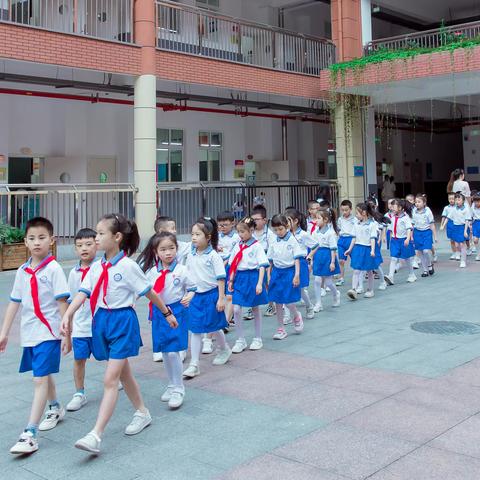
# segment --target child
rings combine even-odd
[[[383,291],[387,289],[387,285],[384,279],[384,274],[382,266],[383,262],[382,250],[382,246],[386,228],[390,223],[388,216],[383,216],[378,210],[378,202],[375,196],[369,196],[366,203],[370,205],[373,213],[373,218],[377,225],[377,236],[375,244],[375,263],[374,261],[375,268],[373,272],[374,276],[374,279],[379,278],[382,280],[378,288],[378,289]],[[368,272],[367,274],[367,280],[368,278]]]
[[[414,227],[413,235],[415,248],[420,258],[423,270],[422,277],[427,277],[434,274],[433,259],[432,251],[434,242],[436,242],[436,229],[433,214],[429,207],[426,204],[426,195],[422,194],[417,194],[415,200],[415,206],[412,211],[412,223]]]
[[[67,300],[69,296],[67,281],[61,267],[49,253],[54,243],[53,226],[49,220],[41,217],[36,217],[29,220],[26,225],[25,244],[32,257],[18,269],[0,335],[0,352],[4,352],[7,346],[9,333],[18,309],[22,305],[20,332],[23,351],[19,372],[33,371],[34,393],[29,421],[25,429],[21,434],[18,441],[9,451],[13,454],[29,454],[38,450],[37,430],[52,430],[63,418],[66,412],[57,399],[55,383],[52,374],[59,372],[61,350],[65,353],[70,350],[69,339],[59,340],[61,316],[67,308]],[[39,423],[48,400],[49,405],[44,420]]]
[[[233,353],[241,353],[247,348],[247,344],[244,333],[244,324],[242,316],[242,307],[252,308],[255,322],[255,336],[250,345],[249,350],[258,350],[262,348],[263,344],[261,332],[262,328],[262,318],[259,306],[267,304],[266,279],[265,271],[269,264],[267,257],[260,243],[253,238],[253,232],[255,228],[255,221],[247,216],[238,223],[237,230],[241,242],[234,247],[229,260],[230,267],[229,290],[232,294],[232,301],[234,312],[235,325],[237,334],[237,340],[232,350]]]
[[[393,219],[395,215],[393,208],[393,204],[394,198],[392,198],[388,200],[387,205],[388,211],[385,216],[390,222],[394,220]],[[386,242],[386,246],[388,250],[390,249],[391,233],[390,229],[386,228],[388,229],[384,229]]]
[[[442,220],[440,230],[444,230],[446,226],[446,233],[447,237],[450,241],[452,255],[450,256],[450,260],[460,260],[460,253],[456,251],[455,243],[452,238],[452,231],[453,223],[449,217],[450,213],[455,207],[455,193],[448,193],[448,205],[444,207],[442,214]]]
[[[455,208],[450,210],[448,218],[453,222],[451,229],[451,238],[455,243],[455,250],[460,253],[460,268],[466,268],[467,247],[466,242],[469,237],[469,231],[472,215],[469,206],[465,205],[465,199],[464,195],[460,193],[455,193]]]
[[[345,253],[346,256],[351,256],[351,266],[353,270],[352,283],[352,288],[347,292],[347,296],[352,300],[357,300],[359,292],[360,283],[362,275],[367,271],[368,279],[368,288],[364,295],[365,299],[374,297],[374,271],[377,266],[375,259],[376,248],[376,244],[378,237],[378,225],[376,221],[376,213],[373,209],[371,204],[365,203],[361,203],[356,206],[356,216],[357,220],[354,227],[354,233],[352,241],[349,248]]]
[[[86,360],[89,359],[92,353],[92,316],[90,304],[87,300],[75,314],[73,321],[72,340],[72,344],[74,356],[74,379],[76,391],[72,399],[66,406],[67,411],[77,411],[88,402],[85,393],[85,372]],[[97,247],[95,242],[96,232],[90,228],[85,228],[78,231],[74,239],[76,252],[80,262],[69,272],[68,283],[70,294],[70,301],[77,294],[81,284],[95,259],[97,252]]]
[[[152,344],[154,352],[161,352],[169,383],[161,398],[161,402],[167,402],[170,409],[179,409],[183,403],[185,392],[182,375],[182,359],[179,353],[188,349],[188,325],[187,308],[194,294],[195,287],[190,278],[187,267],[177,262],[177,239],[172,233],[164,232],[153,236],[149,241],[139,260],[147,277],[154,286],[153,289],[167,307],[173,312],[178,324],[178,328],[172,328],[163,314],[156,306],[151,306],[150,317],[152,324]]]
[[[320,203],[315,200],[311,201],[309,201],[307,205],[308,212],[307,223],[307,232],[312,235],[316,229],[317,227],[317,216],[320,209]]]
[[[277,214],[272,219],[272,224],[277,238],[270,245],[267,256],[272,266],[268,293],[270,301],[275,302],[278,328],[273,337],[276,340],[281,340],[287,337],[287,333],[284,327],[284,314],[282,306],[285,304],[289,311],[293,319],[294,327],[296,333],[301,333],[304,327],[302,317],[296,308],[295,303],[299,301],[301,297],[300,280],[300,260],[303,256],[300,244],[290,232],[290,225],[288,219],[285,215]]]
[[[232,352],[226,341],[223,329],[228,326],[225,315],[225,284],[226,274],[223,262],[217,251],[218,245],[218,228],[215,220],[208,218],[201,218],[192,226],[192,249],[188,256],[186,265],[194,283],[197,288],[196,293],[189,306],[189,329],[191,333],[191,359],[189,367],[183,373],[184,377],[193,378],[199,375],[200,371],[198,366],[202,340],[202,334],[213,333],[220,350],[213,361],[213,365],[223,365],[229,361]]]
[[[315,251],[318,247],[318,243],[316,239],[306,231],[307,227],[307,222],[304,215],[301,212],[294,208],[288,208],[285,213],[285,214],[291,223],[291,231],[300,245],[303,255],[300,259],[300,279],[301,297],[305,304],[306,310],[306,319],[314,319],[314,307],[309,296],[308,289],[310,282],[310,270],[308,260],[308,255],[311,251]]]
[[[253,238],[259,242],[263,248],[265,253],[267,253],[270,245],[271,244],[276,241],[276,236],[268,227],[267,210],[262,206],[258,206],[253,209],[251,217],[255,222],[255,228],[253,234]],[[265,312],[265,316],[273,316],[276,314],[275,305],[271,302],[270,302]],[[253,318],[253,313],[251,316],[249,311],[248,314],[243,317],[249,319]],[[270,266],[267,271],[267,276],[270,276]]]
[[[404,200],[395,199],[393,202],[393,207],[395,214],[389,227],[392,233],[390,248],[391,258],[389,275],[384,277],[386,283],[391,286],[394,285],[394,276],[400,265],[400,260],[404,260],[409,270],[409,274],[407,278],[407,282],[412,283],[417,280],[413,270],[413,262],[412,260],[415,255],[415,249],[412,241],[413,233],[413,227],[410,215],[410,204]]]
[[[136,224],[119,214],[108,214],[101,218],[97,226],[96,242],[99,249],[105,252],[101,261],[93,263],[62,320],[61,332],[69,336],[74,315],[89,296],[93,316],[92,327],[92,353],[97,360],[107,360],[107,365],[104,378],[104,393],[94,429],[75,443],[75,447],[94,454],[100,453],[101,437],[114,411],[118,396],[118,385],[121,380],[126,393],[136,410],[132,420],[125,430],[126,435],[138,434],[152,422],[152,418],[144,403],[139,387],[133,375],[128,358],[137,356],[142,344],[138,319],[133,306],[138,296],[145,296],[163,312],[168,322],[174,329],[178,324],[172,312],[156,294],[138,264],[129,258],[137,250],[140,240]]]
[[[340,207],[341,215],[338,220],[339,235],[338,244],[338,254],[340,266],[340,276],[335,286],[342,286],[345,282],[344,278],[345,272],[345,264],[349,258],[344,253],[349,249],[354,233],[356,218],[352,211],[352,204],[350,200],[342,200]]]
[[[338,228],[336,223],[335,212],[331,209],[319,211],[317,217],[317,229],[314,234],[314,238],[319,243],[319,248],[315,251],[310,253],[309,257],[313,259],[313,274],[315,277],[314,284],[316,296],[316,304],[314,308],[315,313],[323,310],[321,298],[321,292],[322,284],[332,292],[333,298],[333,307],[340,307],[340,294],[333,282],[333,276],[340,273],[340,268],[337,256],[337,236]]]
[[[475,247],[478,252],[475,259],[476,261],[480,261],[480,251],[478,251],[478,247],[480,235],[480,193],[475,191],[472,197],[472,208],[471,206],[473,225],[472,223],[473,238]]]

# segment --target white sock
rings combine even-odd
[[[191,359],[190,364],[198,366],[200,355],[202,344],[202,334],[191,333],[191,342],[190,340],[191,347]]]
[[[312,308],[312,304],[310,298],[309,293],[307,288],[303,288],[301,292],[301,297],[303,300],[307,309]]]
[[[262,336],[262,321],[263,321],[261,312],[259,307],[257,306],[252,308],[253,313],[254,317],[255,335],[256,338],[261,338]]]
[[[325,282],[325,286],[330,288],[333,297],[336,297],[338,293],[338,290],[335,285],[333,281],[333,277],[324,277]]]
[[[219,330],[213,333],[214,337],[215,336],[217,343],[218,347],[219,345],[220,350],[226,350],[228,346],[226,342],[225,334],[224,334],[223,330]]]
[[[163,354],[163,358],[165,367],[167,371],[169,378],[169,384],[177,388],[184,390],[182,371],[183,367],[179,352],[168,352]]]
[[[317,304],[321,304],[321,297],[322,281],[322,277],[315,276],[314,279],[314,290]]]
[[[238,305],[233,305],[233,312],[234,316],[233,316],[235,323],[235,330],[237,334],[237,338],[244,338],[245,334],[244,333],[244,323],[242,311],[242,307]]]

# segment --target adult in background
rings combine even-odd
[[[257,207],[258,206],[266,207],[266,201],[265,194],[264,192],[260,192],[260,195],[255,196],[253,200],[253,208]]]
[[[388,208],[388,200],[395,198],[396,186],[394,182],[394,176],[384,175],[384,181],[382,186],[381,197],[384,204],[384,212],[386,212]]]
[[[463,169],[458,168],[454,170],[451,174],[450,179],[447,186],[447,193],[451,192],[455,193],[459,192],[463,194],[470,205],[471,203],[471,191],[469,185],[469,183],[465,181],[465,174]]]

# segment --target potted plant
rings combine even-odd
[[[27,261],[29,257],[29,252],[25,245],[24,240],[25,234],[24,230],[5,224],[0,223],[0,271],[7,270],[17,269]],[[56,244],[54,244],[52,249],[54,256],[56,252]]]

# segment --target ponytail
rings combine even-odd
[[[286,208],[285,215],[290,218],[295,219],[296,219],[300,228],[301,229],[305,231],[307,230],[307,223],[305,215],[297,209],[293,207]]]
[[[197,220],[194,225],[195,225],[204,233],[212,247],[216,251],[218,251],[218,246],[219,238],[217,222],[213,218],[207,217],[202,217]]]
[[[175,235],[169,232],[164,231],[153,235],[149,240],[146,246],[139,256],[137,262],[145,273],[152,268],[156,264],[158,260],[157,253],[158,247],[162,240],[166,238],[170,239],[174,243],[178,250],[178,243]]]
[[[137,226],[135,222],[126,218],[126,217],[120,214],[107,214],[102,217],[101,220],[110,221],[110,230],[113,235],[120,233],[122,234],[122,239],[119,246],[120,250],[125,251],[128,256],[132,256],[137,250],[140,243],[140,238]]]

